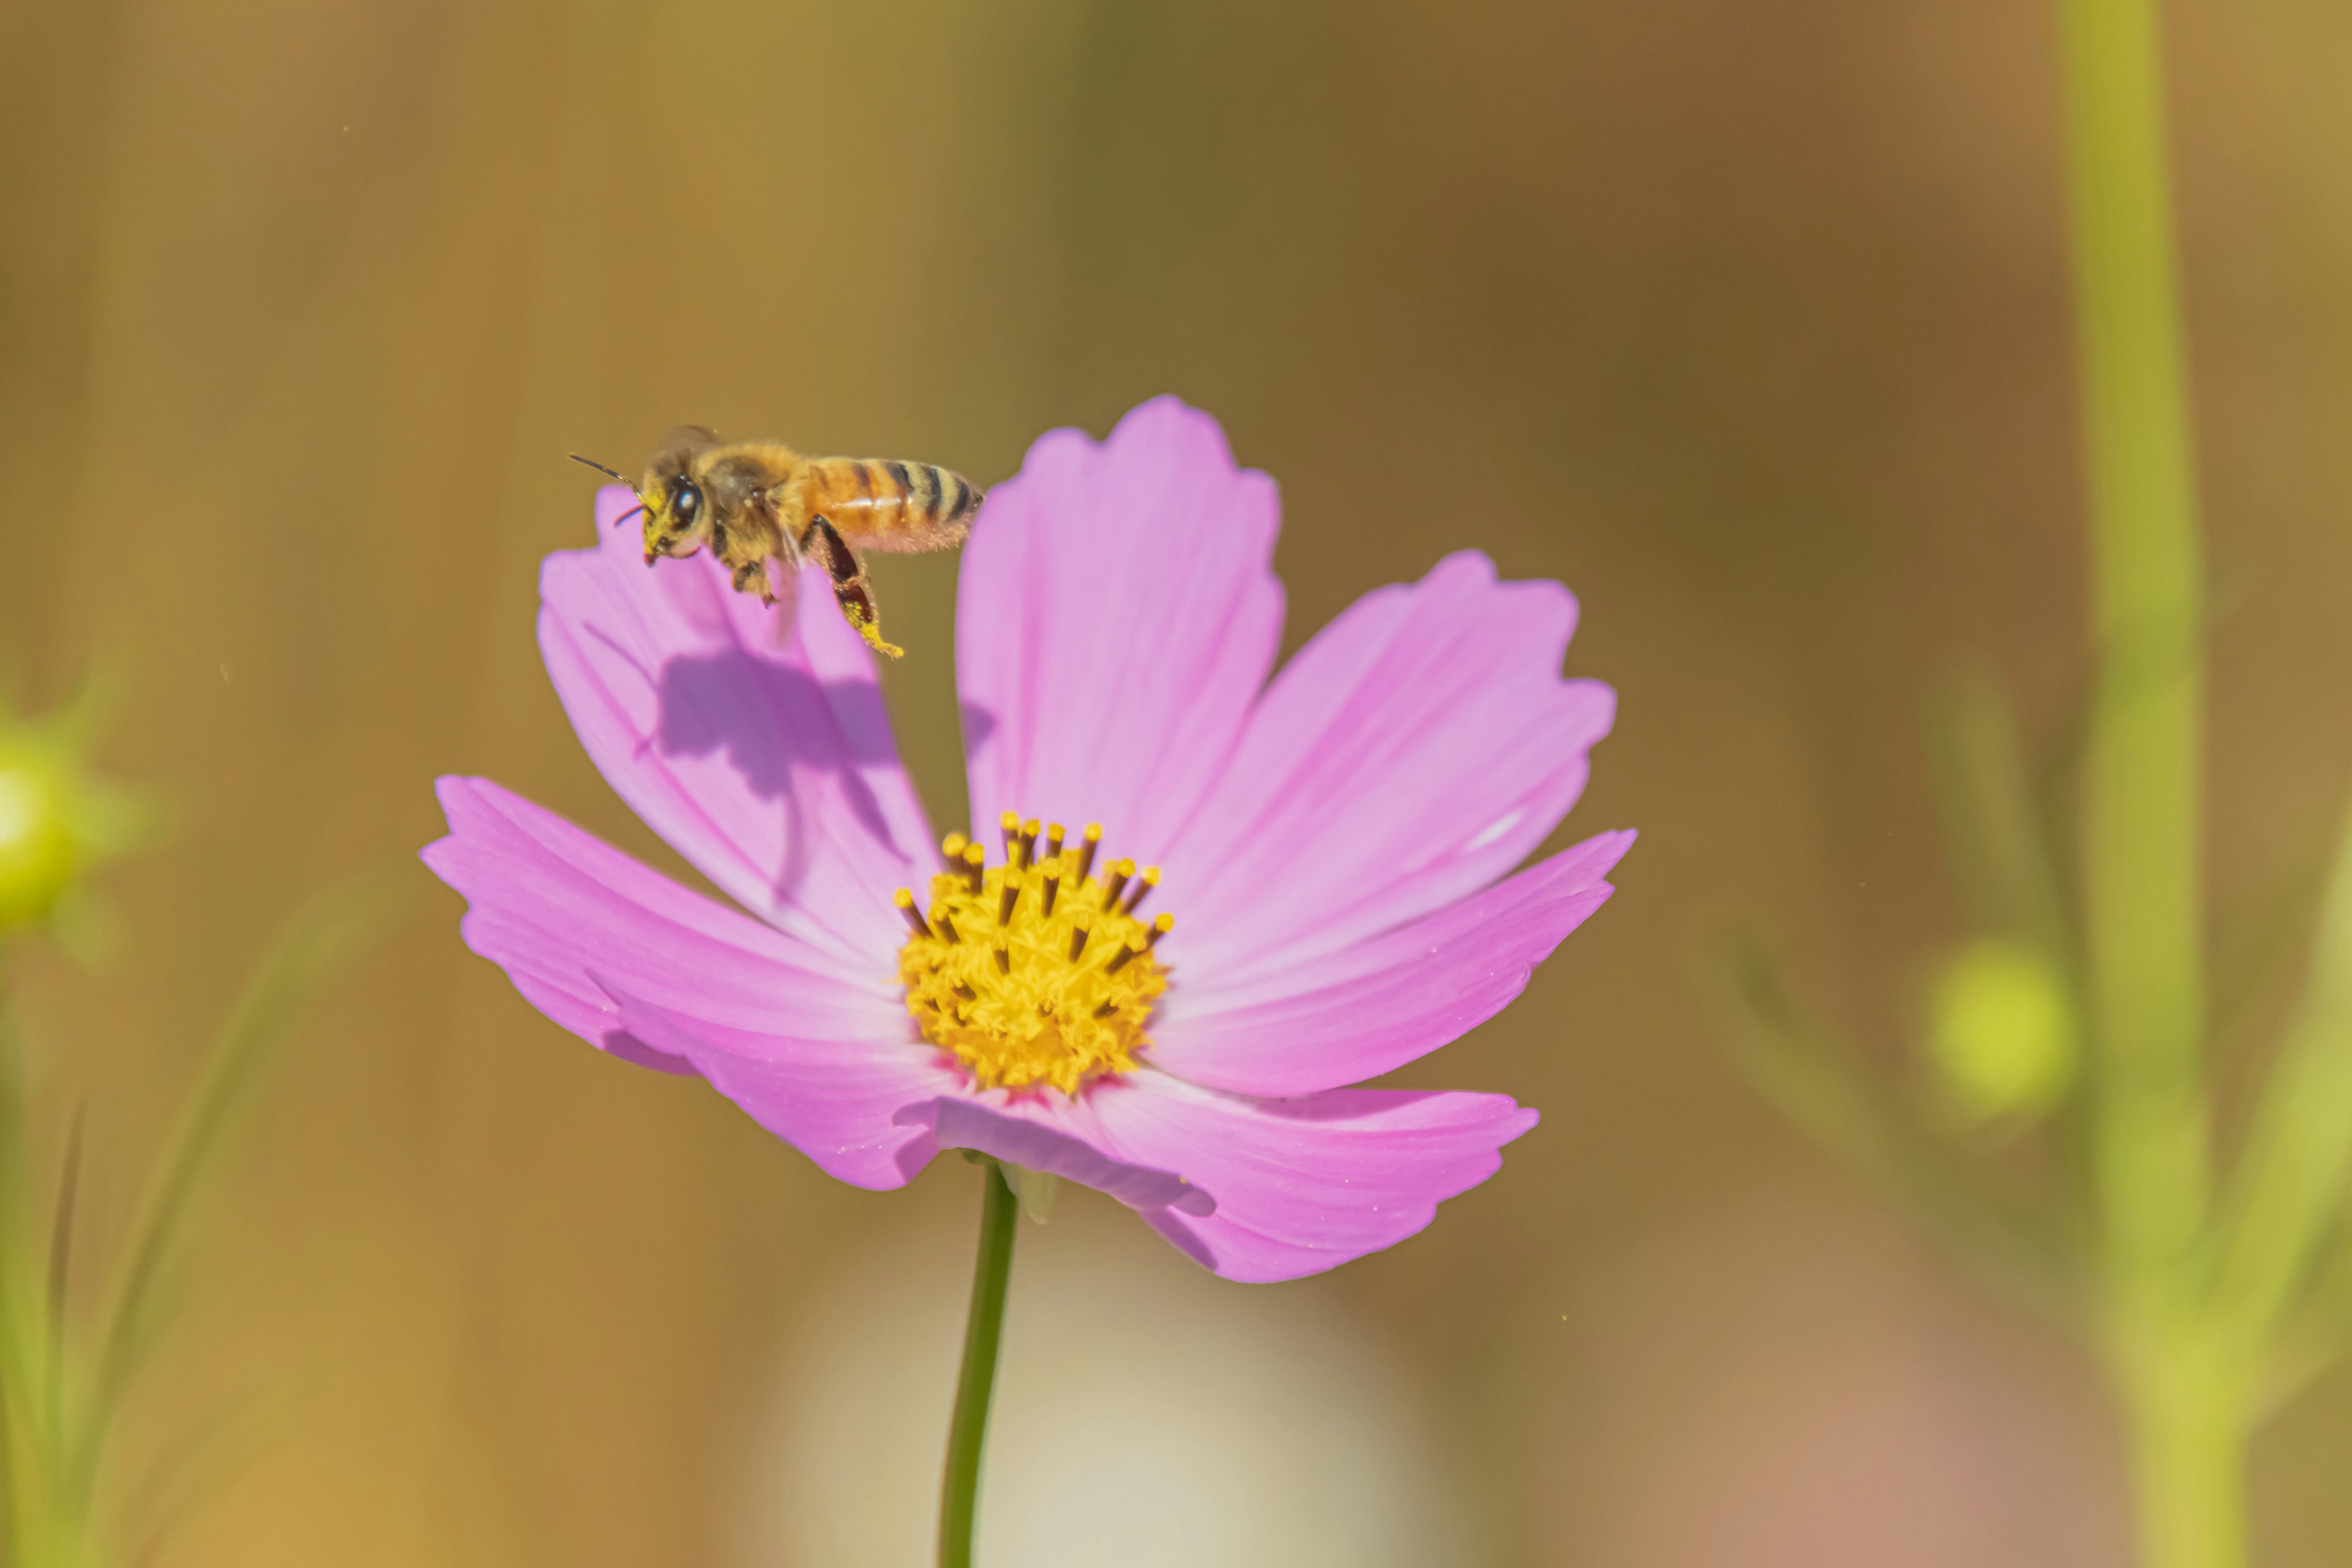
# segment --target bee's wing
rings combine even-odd
[[[772,640],[778,647],[789,644],[793,635],[798,618],[802,595],[801,573],[797,563],[780,553],[762,563],[772,588]]]
[[[716,432],[708,427],[695,425],[681,425],[669,431],[656,446],[654,464],[657,468],[667,462],[683,468],[687,460],[703,450],[720,443]]]

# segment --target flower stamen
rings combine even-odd
[[[1152,866],[1144,868],[1138,881],[1121,906],[1121,912],[1132,915],[1144,900],[1158,885],[1161,875],[1160,867]]]
[[[910,929],[898,964],[910,1013],[925,1038],[961,1059],[982,1088],[1052,1087],[1074,1094],[1090,1079],[1132,1070],[1147,1039],[1143,1029],[1168,981],[1152,951],[1175,922],[1164,912],[1146,926],[1132,911],[1160,882],[1156,866],[1138,876],[1133,859],[1120,858],[1099,882],[1089,876],[1102,837],[1101,825],[1090,823],[1074,847],[1065,850],[1066,829],[1006,811],[1000,819],[1005,861],[990,868],[982,845],[950,835],[941,845],[946,867],[931,879],[928,914],[905,889],[895,899]],[[961,925],[975,925],[989,934],[975,945],[961,939]]]
[[[894,903],[918,936],[930,936],[934,933],[921,911],[918,910],[911,890],[902,888],[894,894]]]

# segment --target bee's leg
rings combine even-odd
[[[815,516],[798,542],[803,552],[820,552],[829,574],[835,597],[848,623],[870,647],[890,658],[900,658],[904,651],[882,639],[878,628],[878,616],[872,587],[863,563],[825,517]]]
[[[764,559],[746,560],[733,568],[732,585],[736,592],[756,594],[765,605],[773,606],[775,596]]]
[[[725,521],[715,515],[709,519],[709,542],[714,557],[730,571],[732,587],[736,592],[754,594],[767,605],[774,602],[762,555],[750,546],[750,531],[730,531]]]
[[[796,578],[800,562],[798,550],[791,536],[778,526],[772,498],[757,495],[730,528],[716,514],[710,519],[715,550],[730,568],[734,590],[756,594],[766,606],[772,607],[779,601],[771,567],[781,556],[788,576]]]

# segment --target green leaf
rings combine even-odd
[[[1885,1110],[1847,1054],[1831,1043],[1795,1001],[1777,961],[1759,941],[1743,936],[1733,940],[1718,963],[1715,987],[1725,1039],[1733,1059],[1751,1086],[1794,1126],[1872,1185],[1891,1194],[1899,1184],[1893,1131]]]
[[[2352,1154],[2352,809],[2347,811],[2331,866],[2304,995],[2263,1083],[2244,1152],[2237,1166],[2220,1223],[2221,1262],[2215,1304],[2251,1352],[2267,1344],[2305,1289],[2326,1232],[2341,1218]]]
[[[2062,889],[2048,843],[2014,712],[1996,672],[1987,664],[1971,660],[1954,668],[1933,706],[1931,727],[1936,790],[1949,868],[1976,928],[2025,938],[2043,949],[2052,962],[2071,970],[2071,941]]]
[[[25,1147],[27,1134],[21,1044],[6,990],[7,975],[0,972],[0,1526],[5,1526],[0,1540],[14,1542],[25,1504],[22,1498],[37,1413],[32,1368],[43,1359],[31,1341],[40,1321],[34,1281],[37,1268],[30,1245],[29,1206],[25,1180]],[[0,937],[0,959],[5,959],[5,939]]]
[[[2063,1313],[2073,1307],[2074,1279],[2067,1240],[2059,1226],[1994,1194],[1955,1163],[1950,1152],[1880,1089],[1852,1050],[1835,1039],[1797,1003],[1776,960],[1760,942],[1748,936],[1731,940],[1701,975],[1733,1061],[1759,1094],[1864,1183],[1994,1279],[2046,1310]]]
[[[381,873],[354,879],[313,899],[286,922],[249,979],[218,1036],[142,1197],[110,1297],[95,1331],[98,1354],[89,1421],[83,1432],[75,1470],[85,1486],[92,1474],[104,1430],[163,1327],[164,1286],[189,1229],[305,1012],[324,985],[380,937],[395,915],[395,883]]]
[[[2247,1040],[2295,960],[2305,956],[2325,898],[2340,813],[2332,807],[2287,830],[2277,863],[2254,886],[2234,895],[2215,923],[2214,985],[2211,1005],[2213,1049],[2218,1057]]]

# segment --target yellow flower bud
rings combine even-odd
[[[1971,1123],[2005,1117],[2034,1117],[2058,1103],[2072,1081],[2080,1050],[2074,1009],[2063,978],[2042,952],[2017,942],[1988,938],[1967,946],[1948,963],[1933,986],[1927,1046],[1943,1096],[1959,1117]]]
[[[45,918],[73,878],[78,858],[53,771],[22,759],[0,758],[0,932],[35,923]]]
[[[36,720],[19,719],[0,709],[0,937],[49,924],[92,866],[131,847],[140,836],[146,814],[131,792],[87,772],[80,749],[83,725],[74,712]]]

